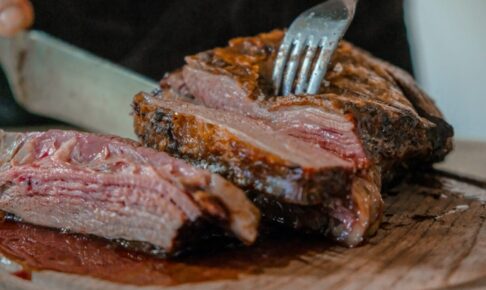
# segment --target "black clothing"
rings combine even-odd
[[[34,28],[45,31],[62,39],[155,79],[160,79],[166,71],[170,71],[182,65],[184,56],[219,46],[224,46],[229,39],[236,36],[249,36],[274,29],[287,27],[295,17],[305,10],[324,0],[167,0],[160,1],[106,0],[32,0],[36,16]],[[403,16],[403,0],[361,0],[358,5],[354,21],[344,38],[382,58],[411,72],[412,67]],[[12,119],[12,111],[18,110],[11,100],[4,97],[5,93],[0,94],[0,125],[20,121]],[[10,119],[5,118],[8,114]]]
[[[196,0],[148,1],[119,0],[113,1],[84,0],[33,0],[37,15],[35,27],[49,32],[70,42],[156,79],[160,78],[164,72],[172,70],[182,65],[184,56],[225,44],[231,38],[237,36],[248,36],[278,28],[288,27],[292,20],[303,11],[324,0]],[[347,34],[345,39],[411,72],[410,57],[403,18],[402,1],[390,0],[360,0],[354,21]]]

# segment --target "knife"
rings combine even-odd
[[[7,77],[15,99],[18,103],[30,112],[62,121],[92,131],[117,135],[129,138],[135,138],[132,119],[129,115],[133,96],[140,91],[150,91],[159,86],[156,82],[101,58],[40,31],[29,31],[10,39],[0,39],[0,60]]]

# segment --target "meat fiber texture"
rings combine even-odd
[[[185,66],[165,77],[161,82],[161,90],[151,94],[141,93],[136,96],[133,105],[136,132],[145,145],[179,156],[200,167],[222,175],[242,188],[260,209],[265,219],[306,231],[323,233],[350,246],[356,245],[375,232],[381,219],[383,204],[380,193],[382,185],[386,186],[411,169],[427,167],[434,162],[441,161],[452,148],[452,130],[430,98],[420,90],[408,74],[397,68],[368,54],[346,42],[342,41],[333,56],[319,93],[315,95],[274,96],[271,80],[273,65],[283,32],[278,30],[252,37],[237,38],[230,41],[228,47],[218,48],[187,57]]]
[[[217,175],[201,169],[197,169],[185,162],[149,148],[142,147],[139,143],[121,138],[69,131],[52,130],[45,132],[19,133],[7,133],[0,130],[0,210],[14,215],[22,221],[38,225],[62,229],[69,232],[94,235],[123,242],[128,245],[133,244],[157,253],[174,254],[196,242],[200,237],[229,233],[248,245],[256,240],[259,220],[259,211],[247,198],[241,190]]]

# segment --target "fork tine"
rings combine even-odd
[[[312,36],[311,36],[308,42],[308,46],[305,57],[302,64],[297,81],[296,87],[295,90],[295,94],[302,94],[305,90],[308,84],[309,76],[309,71],[315,54],[317,50],[317,43]]]
[[[282,79],[286,62],[290,51],[291,41],[290,42],[286,36],[285,38],[280,46],[276,59],[272,77],[275,89],[275,95],[278,95],[280,91]]]
[[[332,51],[324,49],[327,45],[328,39],[326,36],[319,45],[321,48],[316,64],[311,74],[311,78],[308,85],[306,94],[316,94],[319,90],[325,73],[327,68],[327,65],[331,56]]]
[[[301,36],[300,33],[293,42],[294,45],[286,66],[283,84],[283,95],[289,95],[292,89],[292,88],[299,63],[304,46],[304,40]]]

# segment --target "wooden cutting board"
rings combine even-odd
[[[386,208],[383,223],[376,236],[363,246],[350,249],[327,243],[319,238],[288,234],[270,237],[251,248],[226,249],[172,262],[151,263],[144,269],[134,262],[133,270],[146,274],[140,277],[139,284],[144,284],[151,279],[162,285],[148,287],[143,289],[311,289],[486,289],[486,183],[445,173],[422,174],[385,193]],[[89,263],[91,277],[48,271],[33,272],[31,281],[21,279],[0,269],[0,289],[109,289],[139,289],[139,287],[115,283],[96,278],[101,276],[105,269],[117,270],[121,263],[128,261],[126,255],[103,261],[84,260],[80,257],[69,257],[79,263]],[[468,156],[477,177],[486,175],[486,144],[468,143],[465,152],[475,152],[476,156]],[[458,168],[464,173],[468,170],[456,155],[441,168]],[[129,273],[120,270],[116,280],[123,280]],[[64,253],[66,261],[69,253]]]

